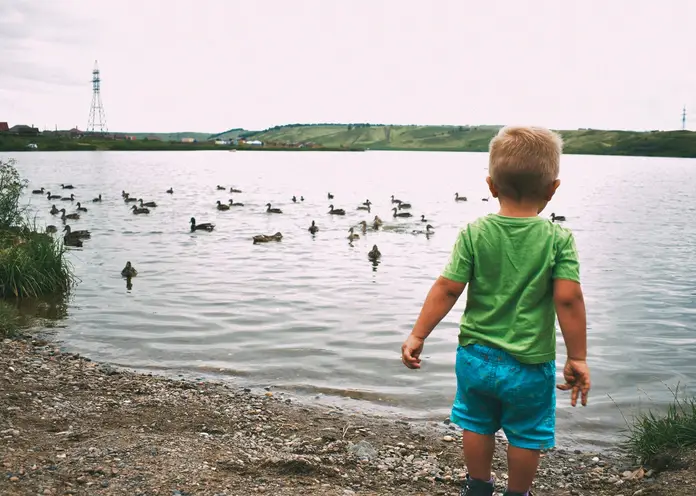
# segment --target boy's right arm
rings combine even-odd
[[[420,354],[423,348],[424,341],[438,324],[450,311],[466,287],[466,283],[457,282],[440,276],[433,285],[427,296],[418,318],[411,333],[402,346],[402,361],[409,368],[415,369],[420,368]]]
[[[584,407],[587,403],[587,397],[590,387],[590,375],[586,360],[587,356],[586,313],[582,290],[579,282],[563,279],[554,279],[554,300],[557,316],[566,346],[567,352],[567,359],[564,371],[565,384],[558,386],[562,390],[572,390],[571,397],[571,405],[576,406],[579,394]]]

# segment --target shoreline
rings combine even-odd
[[[106,495],[242,495],[266,493],[276,495],[450,495],[458,494],[460,482],[465,473],[459,445],[461,438],[454,426],[433,427],[386,416],[348,412],[336,407],[299,404],[270,388],[263,394],[215,380],[194,381],[120,369],[60,350],[57,343],[29,334],[0,342],[0,412],[2,447],[0,451],[5,477],[0,478],[1,495],[47,494]],[[692,495],[696,482],[695,472],[685,467],[660,473],[644,469],[621,453],[588,453],[554,448],[543,455],[534,494],[541,496]],[[501,490],[505,481],[504,440],[497,445],[494,469]]]

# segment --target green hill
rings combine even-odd
[[[211,133],[191,132],[158,133],[144,133],[121,133],[129,136],[133,136],[140,140],[150,137],[156,137],[163,141],[181,141],[182,138],[193,138],[199,141],[206,141],[211,135]]]

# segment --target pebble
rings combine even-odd
[[[454,437],[447,435],[443,437],[442,440],[446,442],[452,442],[454,441]]]

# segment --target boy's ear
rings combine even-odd
[[[560,185],[561,182],[560,179],[557,179],[550,185],[548,193],[547,201],[550,201],[554,195],[556,191]]]
[[[493,198],[497,198],[498,197],[498,193],[497,189],[494,184],[491,177],[487,175],[486,181],[488,185],[491,194]]]

